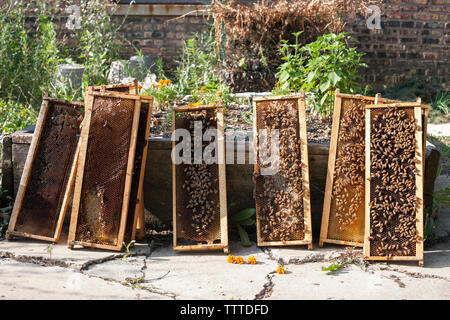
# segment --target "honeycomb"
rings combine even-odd
[[[421,200],[416,197],[416,152],[417,146],[414,132],[419,129],[414,118],[414,108],[381,108],[371,110],[370,155],[371,159],[370,168],[370,233],[369,237],[370,247],[370,256],[380,256],[390,258],[394,256],[416,256],[416,243],[422,240],[416,227],[417,217],[417,203]]]
[[[299,115],[298,110],[299,106],[297,100],[262,101],[257,102],[256,113],[256,122],[257,138],[256,142],[255,183],[256,214],[259,222],[259,228],[258,232],[263,242],[305,240],[305,218],[303,204],[303,190]],[[267,145],[271,146],[272,135],[271,130],[279,130],[279,160],[268,163],[262,160],[260,156],[262,151],[259,146],[260,134],[263,129],[267,129]],[[275,165],[279,168],[274,175],[261,175],[261,169],[266,168],[273,169]],[[268,147],[268,153],[277,152]]]
[[[103,244],[117,246],[118,242],[124,191],[129,152],[131,144],[132,126],[135,107],[135,99],[95,96],[93,104],[86,156],[83,182],[76,234],[76,240],[88,243]]]
[[[48,237],[53,237],[55,232],[60,210],[61,203],[63,198],[78,140],[77,136],[82,118],[82,112],[73,105],[49,101],[49,108],[37,152],[32,167],[29,181],[24,196],[20,213],[16,224],[15,231]]]
[[[206,164],[204,158],[201,164],[194,164],[194,122],[199,121],[202,125],[202,135],[208,129],[217,129],[217,117],[216,110],[203,110],[178,114],[180,117],[176,119],[176,129],[187,129],[191,135],[191,154],[192,164],[181,164],[176,166],[176,215],[177,237],[181,239],[183,244],[204,243],[216,243],[221,241],[220,219],[219,183],[218,168],[217,163],[213,164]],[[202,144],[202,155],[209,142],[198,141],[196,142]],[[213,142],[217,147],[217,140]],[[213,153],[212,156],[218,156]]]

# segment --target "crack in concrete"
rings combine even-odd
[[[263,289],[257,294],[255,296],[254,300],[260,300],[269,298],[272,295],[273,291],[275,285],[273,281],[274,273],[276,272],[270,272],[266,277],[267,281],[266,282],[263,286]]]
[[[416,272],[410,272],[405,270],[401,270],[396,268],[394,268],[387,266],[386,267],[380,266],[379,270],[384,271],[391,271],[401,273],[416,279],[424,279],[428,278],[429,279],[439,279],[441,280],[450,281],[448,278],[442,276],[430,274],[424,274]]]
[[[0,253],[0,258],[5,259],[10,259],[18,262],[25,263],[29,263],[39,265],[45,267],[54,267],[56,266],[64,268],[69,268],[73,267],[73,264],[70,264],[60,260],[41,257],[42,256],[34,256],[16,255],[10,252],[6,252],[2,251]]]

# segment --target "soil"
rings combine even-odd
[[[253,116],[252,107],[249,105],[244,105],[232,104],[226,109],[225,116],[225,130],[247,131],[252,135],[253,127]],[[308,142],[311,143],[328,144],[331,136],[331,119],[323,119],[319,114],[315,114],[307,111],[307,128]],[[171,125],[171,110],[154,110],[152,118],[151,137],[161,136],[170,137],[172,128]]]

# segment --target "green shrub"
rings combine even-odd
[[[57,46],[56,35],[52,21],[46,14],[42,1],[36,2],[37,8],[33,13],[36,17],[32,22],[32,31],[26,28],[26,22],[31,20],[26,15],[26,2],[19,0],[8,0],[0,6],[0,97],[39,107],[42,96],[48,89],[57,66],[60,60]]]
[[[358,68],[368,66],[360,60],[364,53],[357,52],[356,48],[349,47],[350,42],[356,41],[345,33],[335,34],[332,33],[323,35],[313,42],[303,46],[299,43],[299,38],[302,32],[293,33],[296,42],[292,44],[283,39],[280,50],[283,62],[279,67],[279,72],[276,74],[279,81],[274,91],[277,94],[281,94],[295,92],[302,90],[313,93],[314,105],[313,111],[319,113],[323,116],[331,116],[333,106],[332,99],[332,93],[338,88],[344,93],[355,93],[362,90],[361,86],[358,81]]]
[[[4,135],[9,134],[22,129],[30,125],[35,123],[37,118],[38,113],[29,105],[17,104],[11,101],[6,101],[0,100],[0,134]]]
[[[182,49],[180,59],[175,74],[176,74],[178,90],[181,94],[187,95],[192,93],[192,91],[205,86],[214,85],[218,85],[220,81],[218,70],[218,58],[215,43],[214,32],[212,28],[211,30],[194,34],[193,38],[186,40]]]

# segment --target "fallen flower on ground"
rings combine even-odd
[[[276,272],[279,274],[285,274],[285,268],[283,267],[278,267]]]

